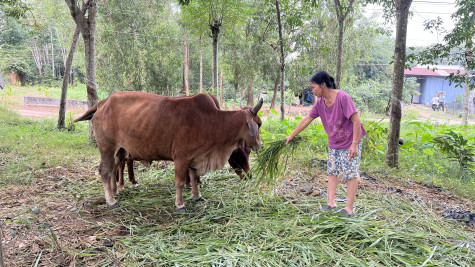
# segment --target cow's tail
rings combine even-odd
[[[98,104],[95,105],[84,113],[83,115],[73,121],[73,123],[75,123],[79,121],[91,120],[97,110]]]

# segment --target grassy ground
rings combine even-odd
[[[47,97],[55,98],[59,99],[61,96],[61,87],[35,86],[7,86],[4,93],[3,91],[4,96],[9,96],[13,98],[18,97],[22,97],[26,95],[30,96]],[[85,85],[81,84],[74,87],[69,87],[68,92],[68,99],[83,100],[87,100],[87,96],[86,89]]]
[[[55,120],[24,120],[6,108],[0,107],[0,220],[3,233],[6,266],[180,266],[187,265],[210,266],[409,266],[475,266],[475,230],[459,222],[442,218],[431,203],[380,190],[391,182],[387,174],[372,173],[381,184],[373,187],[363,180],[358,196],[355,217],[343,218],[332,212],[324,213],[320,209],[325,203],[325,192],[306,194],[296,182],[280,182],[269,190],[264,190],[253,181],[242,181],[228,169],[208,174],[200,189],[207,202],[191,202],[191,192],[184,193],[189,212],[180,215],[174,212],[173,164],[154,163],[151,168],[138,167],[136,173],[141,184],[138,188],[128,187],[118,195],[122,208],[112,209],[104,204],[102,187],[97,171],[99,160],[97,149],[88,141],[86,123],[78,123],[75,132],[54,130]],[[314,187],[325,188],[324,167],[312,165],[303,157],[292,161],[286,174],[287,179],[298,177],[295,181],[307,180],[315,192]],[[346,195],[344,187],[339,187],[337,195],[342,199]],[[402,182],[397,188],[401,191],[406,190]],[[407,190],[413,186],[407,183]]]

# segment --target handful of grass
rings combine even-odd
[[[264,149],[259,153],[256,164],[253,168],[252,174],[256,177],[258,177],[258,183],[263,182],[268,182],[266,183],[275,182],[278,175],[285,171],[288,161],[295,153],[295,149],[299,147],[307,138],[302,136],[297,135],[295,138],[290,141],[288,145],[286,145],[286,140],[280,140],[268,143],[264,145]]]

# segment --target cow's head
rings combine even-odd
[[[247,125],[249,129],[249,133],[244,139],[244,147],[248,147],[257,152],[261,145],[260,130],[262,123],[261,119],[257,114],[261,108],[263,103],[263,99],[260,99],[258,103],[254,107],[245,109],[249,112],[246,113],[246,119]]]

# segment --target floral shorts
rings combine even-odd
[[[327,175],[333,175],[337,176],[342,172],[344,179],[348,179],[347,180],[359,177],[359,169],[361,154],[361,150],[362,146],[361,143],[358,146],[358,151],[357,155],[353,158],[349,160],[349,149],[333,149],[329,148],[328,156],[327,169]]]

